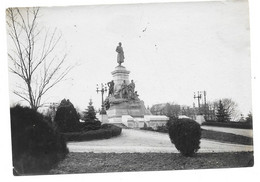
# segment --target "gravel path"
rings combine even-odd
[[[244,136],[253,138],[253,130],[251,129],[245,129],[229,128],[224,127],[208,126],[201,126],[202,129],[216,131],[222,132],[235,134]]]
[[[141,130],[127,129],[123,129],[121,135],[117,137],[112,138],[103,140],[97,140],[82,142],[69,142],[67,145],[70,152],[84,152],[105,153],[109,153],[113,152],[118,153],[144,153],[148,152],[165,153],[177,153],[178,151],[170,141],[168,134],[149,131]],[[213,152],[234,152],[249,151],[253,151],[253,146],[224,143],[202,139],[200,145],[201,149],[199,151],[200,153]]]

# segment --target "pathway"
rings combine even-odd
[[[170,141],[168,134],[164,133],[160,133],[149,131],[129,129],[123,129],[120,136],[108,139],[101,140],[97,140],[82,142],[69,142],[67,145],[70,152],[86,152],[105,153],[109,153],[113,152],[118,153],[136,153],[134,152],[143,153],[149,152],[170,153],[177,153],[178,151]],[[253,146],[247,145],[243,145],[224,143],[202,139],[201,140],[200,148],[199,152],[226,152],[253,151]]]

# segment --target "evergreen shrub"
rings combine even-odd
[[[88,108],[84,113],[84,114],[83,118],[84,122],[80,124],[81,131],[97,130],[101,128],[101,123],[96,117],[96,113],[94,107],[92,105],[92,100],[90,100]]]
[[[79,117],[77,112],[73,105],[69,100],[63,99],[60,104],[56,112],[55,118],[54,120],[57,127],[60,132],[76,132],[80,130],[80,126]]]
[[[11,119],[11,125],[12,147],[12,152],[14,172],[15,175],[38,174],[46,173],[53,165],[64,158],[68,152],[65,141],[59,133],[50,125],[48,121],[45,121],[43,115],[27,107],[16,106],[10,109]]]
[[[183,119],[174,119],[170,120],[168,125],[169,127],[169,136],[172,142],[180,153],[185,156],[192,156],[198,151],[200,147],[201,131],[200,125],[195,121],[191,119],[181,118]]]

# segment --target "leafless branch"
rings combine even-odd
[[[24,9],[14,8],[10,8],[6,10],[7,25],[9,29],[8,33],[12,41],[14,48],[9,50],[8,55],[9,60],[12,62],[13,66],[8,67],[11,72],[19,77],[24,81],[26,88],[26,93],[23,87],[16,87],[23,92],[19,92],[17,89],[14,93],[29,103],[32,108],[36,110],[41,106],[41,99],[44,94],[58,83],[68,74],[72,67],[70,66],[63,68],[66,57],[66,53],[58,63],[54,65],[54,63],[58,58],[56,55],[52,57],[52,54],[61,39],[61,35],[57,35],[57,29],[50,33],[48,29],[44,35],[42,46],[35,38],[43,33],[43,28],[37,28],[37,22],[39,15],[39,8],[28,8]],[[36,53],[37,49],[40,53],[39,58]]]

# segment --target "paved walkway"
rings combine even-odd
[[[253,130],[251,129],[244,129],[230,128],[224,127],[208,126],[201,126],[201,128],[207,130],[218,131],[222,132],[235,134],[244,136],[253,138]]]
[[[108,139],[101,140],[97,140],[82,142],[69,142],[67,145],[70,152],[86,152],[105,153],[109,153],[113,152],[118,153],[135,153],[133,152],[142,153],[152,152],[167,153],[177,153],[178,151],[170,141],[168,134],[149,131],[129,129],[123,129],[120,136]],[[201,139],[200,149],[199,152],[223,152],[246,151],[253,151],[253,146],[247,145],[243,145],[223,143],[209,140]]]

